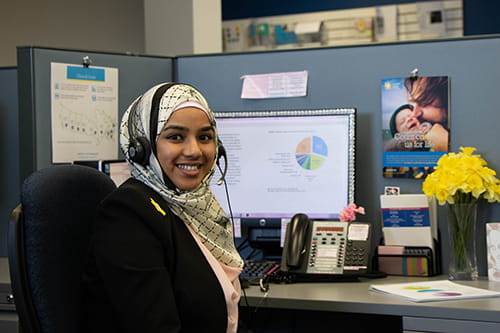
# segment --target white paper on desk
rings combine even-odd
[[[369,286],[369,290],[381,293],[399,297],[415,302],[424,302],[478,298],[495,297],[500,296],[500,292],[463,285],[446,280],[439,280],[437,281],[428,281],[404,283],[392,284],[373,284]]]
[[[410,246],[417,246],[428,247],[434,250],[433,240],[431,227],[407,227],[403,228],[395,227],[387,227],[383,229],[385,245]]]

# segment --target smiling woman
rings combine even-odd
[[[213,127],[210,124],[206,112],[199,108],[201,107],[188,106],[174,112],[163,128],[157,140],[157,157],[162,168],[168,178],[181,190],[192,190],[198,186],[202,180],[209,172],[215,159],[215,135]]]
[[[103,201],[98,209],[88,263],[84,279],[88,304],[89,332],[245,332],[238,321],[238,304],[240,297],[239,277],[243,263],[234,245],[232,225],[209,188],[209,184],[221,150],[214,115],[203,96],[194,87],[176,82],[156,85],[134,101],[124,114],[121,126],[120,144],[133,176]]]

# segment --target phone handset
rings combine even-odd
[[[306,246],[305,242],[308,234],[309,228],[309,220],[307,215],[299,213],[293,216],[289,224],[288,230],[290,231],[289,242],[286,249],[287,253],[286,259],[287,259],[286,266],[295,268],[299,267],[301,263],[301,257],[305,255],[306,250]]]
[[[293,271],[301,270],[307,256],[307,243],[311,229],[309,228],[310,222],[307,215],[300,213],[293,216],[288,224],[287,223],[284,243],[280,270],[286,272],[290,270]]]

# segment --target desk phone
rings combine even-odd
[[[370,224],[365,223],[334,221],[323,221],[309,220],[306,214],[296,214],[287,227],[280,270],[287,272],[305,274],[350,275],[359,275],[366,274],[370,257]]]

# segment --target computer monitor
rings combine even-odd
[[[295,213],[305,213],[312,219],[336,220],[342,209],[354,200],[355,162],[355,120],[356,110],[352,108],[328,109],[233,112],[217,112],[216,117],[219,135],[227,153],[227,172],[225,178],[228,194],[227,197],[225,187],[215,184],[221,177],[220,171],[215,173],[211,187],[215,195],[228,215],[232,216],[237,228],[241,226],[241,235],[248,238],[252,246],[261,248],[274,255],[279,255],[285,226]],[[224,160],[221,164],[223,170]]]
[[[128,164],[125,160],[80,160],[78,161],[73,161],[73,164],[81,165],[91,167],[96,169],[110,176],[117,186],[119,186],[131,176],[130,170]]]

